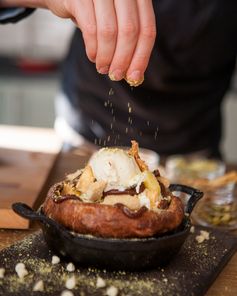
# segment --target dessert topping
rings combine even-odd
[[[75,271],[75,267],[73,263],[69,263],[66,267],[66,270],[70,272],[74,272]]]
[[[140,158],[139,153],[139,147],[137,142],[133,140],[132,142],[131,140],[132,146],[129,151],[129,153],[132,157],[133,156],[137,163],[141,171],[148,171],[148,167],[144,161]]]
[[[107,288],[106,293],[107,296],[117,296],[118,294],[118,290],[115,286],[111,286]]]
[[[0,279],[4,278],[5,270],[4,268],[0,268]]]
[[[103,288],[107,285],[106,284],[105,280],[100,277],[98,277],[96,283],[96,287],[97,289],[102,288]]]
[[[75,276],[73,276],[71,277],[66,280],[65,287],[70,290],[75,288],[76,284],[76,281]]]
[[[54,255],[52,257],[52,261],[51,261],[53,265],[60,263],[60,258],[58,256]]]
[[[44,284],[42,280],[39,280],[38,283],[37,281],[33,287],[33,291],[40,291],[40,292],[44,291]]]
[[[74,296],[74,295],[71,291],[65,290],[63,292],[62,290],[61,296]]]
[[[128,208],[132,210],[137,210],[141,207],[140,204],[139,200],[137,196],[132,196],[124,194],[125,195],[109,195],[105,197],[103,202],[101,203],[108,205],[114,205],[119,203],[122,204]]]
[[[83,193],[87,192],[87,191],[93,182],[94,182],[95,178],[93,174],[93,173],[92,169],[90,165],[87,165],[83,171],[80,177],[76,186],[76,188],[79,192]]]
[[[17,265],[16,263],[15,270],[19,278],[22,279],[28,274],[28,272],[25,267],[25,264],[23,263],[18,263]]]

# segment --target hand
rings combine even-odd
[[[108,74],[112,80],[120,80],[124,78],[132,85],[138,85],[143,81],[144,73],[147,67],[156,36],[156,26],[153,8],[151,0],[69,0],[63,1],[45,0],[47,7],[56,14],[62,17],[71,17],[81,30],[84,38],[87,56],[91,61],[96,63],[97,71],[102,74]]]
[[[118,81],[125,78],[130,85],[136,86],[142,83],[145,71],[147,67],[155,40],[156,34],[156,26],[155,17],[152,4],[152,0],[60,0],[1,0],[4,2],[25,2],[26,6],[37,7],[46,7],[51,10],[54,14],[64,18],[70,18],[75,22],[82,32],[85,44],[87,55],[90,61],[95,62],[97,71],[102,74],[109,74],[110,79]]]

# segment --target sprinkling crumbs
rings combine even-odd
[[[100,277],[98,277],[97,280],[96,284],[96,288],[100,289],[98,288],[104,288],[106,286],[106,282]]]
[[[61,296],[74,296],[74,295],[71,291],[65,290],[61,293]]]
[[[1,279],[4,278],[5,270],[4,268],[0,268],[0,277]]]
[[[110,296],[117,296],[118,294],[118,290],[115,286],[111,286],[107,288],[106,293],[105,295]]]
[[[65,287],[70,290],[75,288],[76,284],[76,281],[75,276],[73,276],[68,279],[67,280],[65,284]]]
[[[40,292],[44,291],[44,284],[42,280],[39,280],[38,283],[37,281],[33,287],[33,291],[42,291]]]
[[[66,267],[66,270],[70,272],[74,272],[75,271],[75,267],[73,263],[69,263]]]
[[[54,265],[59,263],[60,262],[60,258],[58,256],[54,255],[53,257],[52,255],[52,264]]]
[[[114,90],[111,88],[109,91],[109,96],[113,95],[114,94]]]

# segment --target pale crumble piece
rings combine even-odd
[[[93,172],[91,166],[87,165],[83,171],[76,185],[76,189],[82,193],[86,193],[86,192],[94,181],[95,181],[95,176],[94,178]]]
[[[197,237],[195,238],[198,243],[201,243],[206,240],[209,240],[209,232],[205,231],[206,230],[201,230],[199,235],[195,236]]]
[[[25,265],[24,263],[18,263],[17,265],[16,263],[15,270],[17,274],[20,279],[24,279],[25,276],[28,275],[28,271],[26,270]]]
[[[59,263],[60,263],[60,258],[58,256],[54,255],[52,257],[52,261],[51,261],[53,265],[55,265]]]
[[[71,291],[66,290],[62,291],[62,292],[60,296],[74,296],[74,295]]]
[[[102,288],[103,288],[107,285],[106,284],[105,280],[100,277],[97,278],[96,287],[97,289]]]
[[[0,279],[4,278],[5,273],[5,269],[4,268],[0,268]]]
[[[33,287],[33,291],[37,291],[42,292],[44,291],[44,284],[42,280],[38,280],[40,281],[37,281]]]
[[[97,181],[93,182],[85,193],[81,195],[81,198],[87,200],[94,202],[102,198],[103,194],[103,192],[107,184],[106,182],[101,180],[102,181]]]
[[[106,293],[107,296],[117,296],[118,294],[118,290],[115,286],[111,286],[107,288]]]
[[[203,242],[205,239],[203,236],[199,235],[198,234],[195,238],[196,240],[199,244]]]
[[[191,226],[190,231],[190,233],[194,233],[195,231],[195,227],[193,226]]]
[[[202,230],[201,229],[200,234],[206,239],[204,240],[209,240],[209,235],[210,235],[208,231]]]
[[[76,285],[76,281],[75,276],[73,276],[71,277],[66,280],[65,287],[70,290],[74,289]]]
[[[66,270],[70,272],[74,272],[75,270],[75,268],[74,264],[70,262],[66,267]]]
[[[17,263],[15,267],[15,271],[18,272],[19,270],[26,269],[25,264],[20,262],[21,263]]]

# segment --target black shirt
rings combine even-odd
[[[131,139],[135,139],[144,147],[152,149],[163,155],[181,153],[187,153],[205,149],[209,149],[212,156],[218,156],[221,133],[221,103],[224,95],[228,89],[235,64],[237,49],[237,0],[226,1],[220,0],[161,0],[153,1],[156,17],[158,35],[148,68],[145,74],[145,82],[137,88],[132,88],[125,82],[111,82],[107,76],[100,75],[96,72],[95,65],[89,62],[86,56],[81,33],[77,29],[73,37],[70,50],[65,62],[63,74],[63,90],[68,97],[72,105],[80,114],[80,120],[76,122],[67,117],[67,119],[71,126],[91,141],[104,145],[129,145]]]

